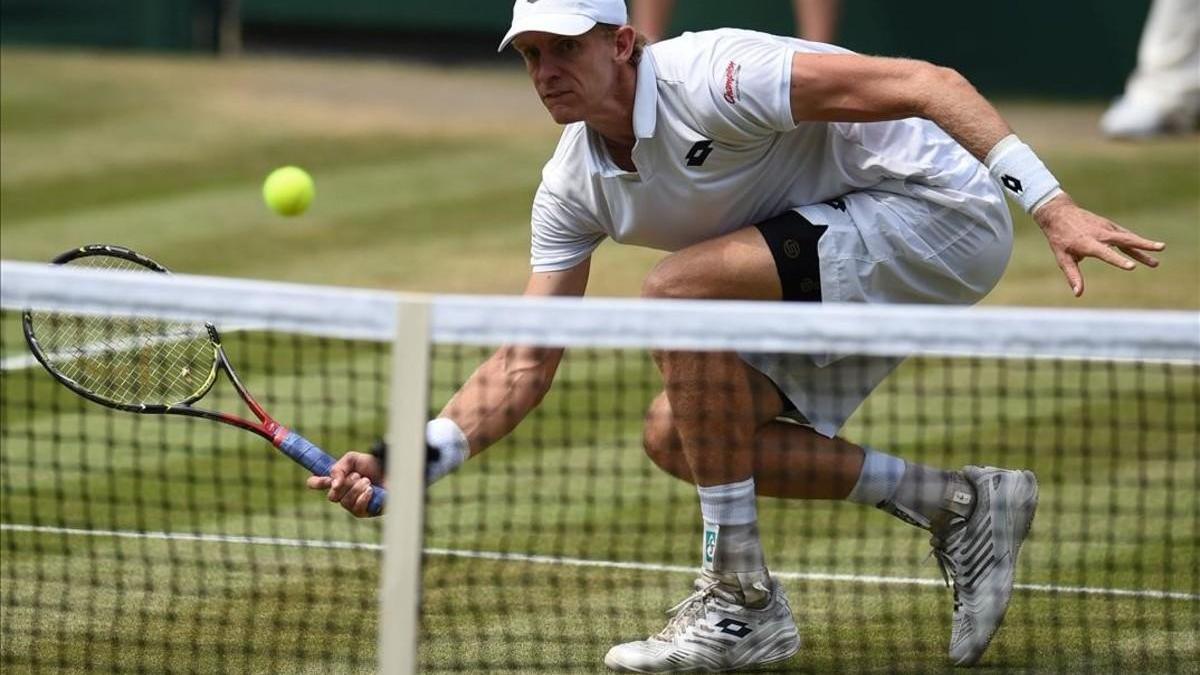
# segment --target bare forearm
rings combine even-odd
[[[983,97],[967,79],[954,70],[923,64],[928,72],[923,76],[931,82],[924,90],[918,115],[935,123],[980,161],[984,161],[991,149],[1012,132],[1011,128],[996,109]]]
[[[440,415],[453,420],[467,437],[472,457],[481,452],[510,433],[541,401],[548,390],[563,350],[503,347],[482,364],[447,404]]]
[[[548,390],[562,356],[563,350],[518,346],[508,346],[500,349],[479,367],[443,409],[441,416],[451,419],[466,438],[471,455],[476,455],[508,434],[539,404]],[[570,269],[550,272],[533,272],[526,287],[525,295],[531,297],[564,296],[582,296],[586,288],[590,267],[590,257]]]
[[[857,122],[879,122],[915,117],[925,118],[935,123],[981,161],[998,142],[1011,133],[1010,128],[993,106],[961,75],[952,69],[939,67],[922,61],[843,54],[797,54],[793,56],[791,100],[794,121]]]

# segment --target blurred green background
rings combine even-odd
[[[229,60],[200,56],[5,48],[0,59],[0,162],[0,244],[5,258],[47,260],[62,250],[87,242],[121,243],[143,251],[182,272],[438,292],[520,292],[528,273],[528,222],[531,199],[559,132],[537,101],[520,67],[440,66],[385,59],[258,55]],[[1036,226],[1025,214],[1016,214],[1017,248],[1006,277],[987,302],[1003,304],[1200,308],[1200,156],[1196,136],[1137,144],[1108,142],[1095,130],[1103,102],[999,101],[1013,127],[1041,153],[1077,201],[1147,236],[1169,242],[1160,269],[1123,272],[1090,261],[1084,265],[1089,290],[1081,301],[1072,299]],[[267,212],[258,190],[269,169],[286,163],[306,167],[316,179],[317,200],[306,216],[288,220]],[[661,253],[607,243],[599,250],[590,290],[593,295],[636,295],[643,274]]]
[[[507,24],[511,3],[357,0],[0,0],[3,92],[0,96],[3,173],[0,182],[3,257],[42,260],[85,241],[117,242],[145,250],[180,271],[440,292],[520,292],[527,273],[529,203],[559,132],[536,100],[513,54],[494,55],[495,40]],[[1101,0],[1084,4],[1017,0],[999,5],[932,0],[917,6],[880,0],[846,0],[839,41],[863,52],[920,57],[956,67],[995,100],[1021,136],[1033,143],[1078,202],[1152,238],[1169,242],[1162,269],[1124,274],[1087,262],[1088,295],[1072,300],[1033,222],[1019,213],[1017,251],[1005,280],[987,302],[1006,304],[1153,307],[1200,307],[1200,142],[1191,137],[1133,145],[1104,141],[1095,129],[1100,113],[1131,71],[1147,3]],[[678,1],[673,29],[734,25],[788,33],[794,28],[790,2]],[[265,212],[256,191],[270,168],[293,163],[311,170],[319,188],[316,206],[302,218],[287,221]],[[599,252],[591,294],[634,295],[646,270],[660,253],[608,245]],[[66,51],[46,51],[30,45],[67,45]]]
[[[0,39],[7,44],[61,44],[204,51],[238,51],[244,41],[250,45],[303,43],[328,48],[421,53],[442,52],[442,59],[465,53],[485,56],[509,24],[510,0],[403,0],[105,0],[0,0]],[[954,66],[987,92],[1063,97],[1116,95],[1134,64],[1137,41],[1149,3],[1123,0],[1090,0],[1085,3],[1030,0],[984,3],[938,0],[908,3],[885,0],[847,0],[843,6],[839,43],[861,52],[921,58]],[[683,0],[676,3],[673,31],[734,26],[787,34],[793,31],[792,3],[787,0],[732,2],[725,0]]]

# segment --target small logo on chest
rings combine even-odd
[[[723,97],[725,101],[731,105],[736,105],[740,97],[738,82],[740,74],[741,66],[734,61],[730,61],[727,65],[725,70],[724,89]]]

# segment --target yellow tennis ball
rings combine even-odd
[[[309,207],[315,196],[315,187],[311,176],[303,169],[293,166],[285,166],[270,172],[263,185],[263,196],[266,203],[272,210],[281,215],[292,216],[301,214]]]

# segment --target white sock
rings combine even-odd
[[[942,470],[909,462],[865,447],[864,465],[858,481],[846,500],[880,508],[908,523],[929,530],[937,530],[948,525],[955,517],[964,518],[970,515],[974,501],[974,489],[958,472]]]
[[[905,472],[906,462],[902,459],[864,447],[864,459],[862,471],[855,486],[845,500],[876,507],[893,498]]]
[[[704,569],[719,573],[755,572],[766,568],[757,526],[755,481],[751,478],[737,483],[698,488],[704,524],[702,560]]]
[[[702,514],[705,521],[717,525],[743,525],[753,523],[757,521],[755,483],[752,477],[741,482],[707,487],[697,486]]]

